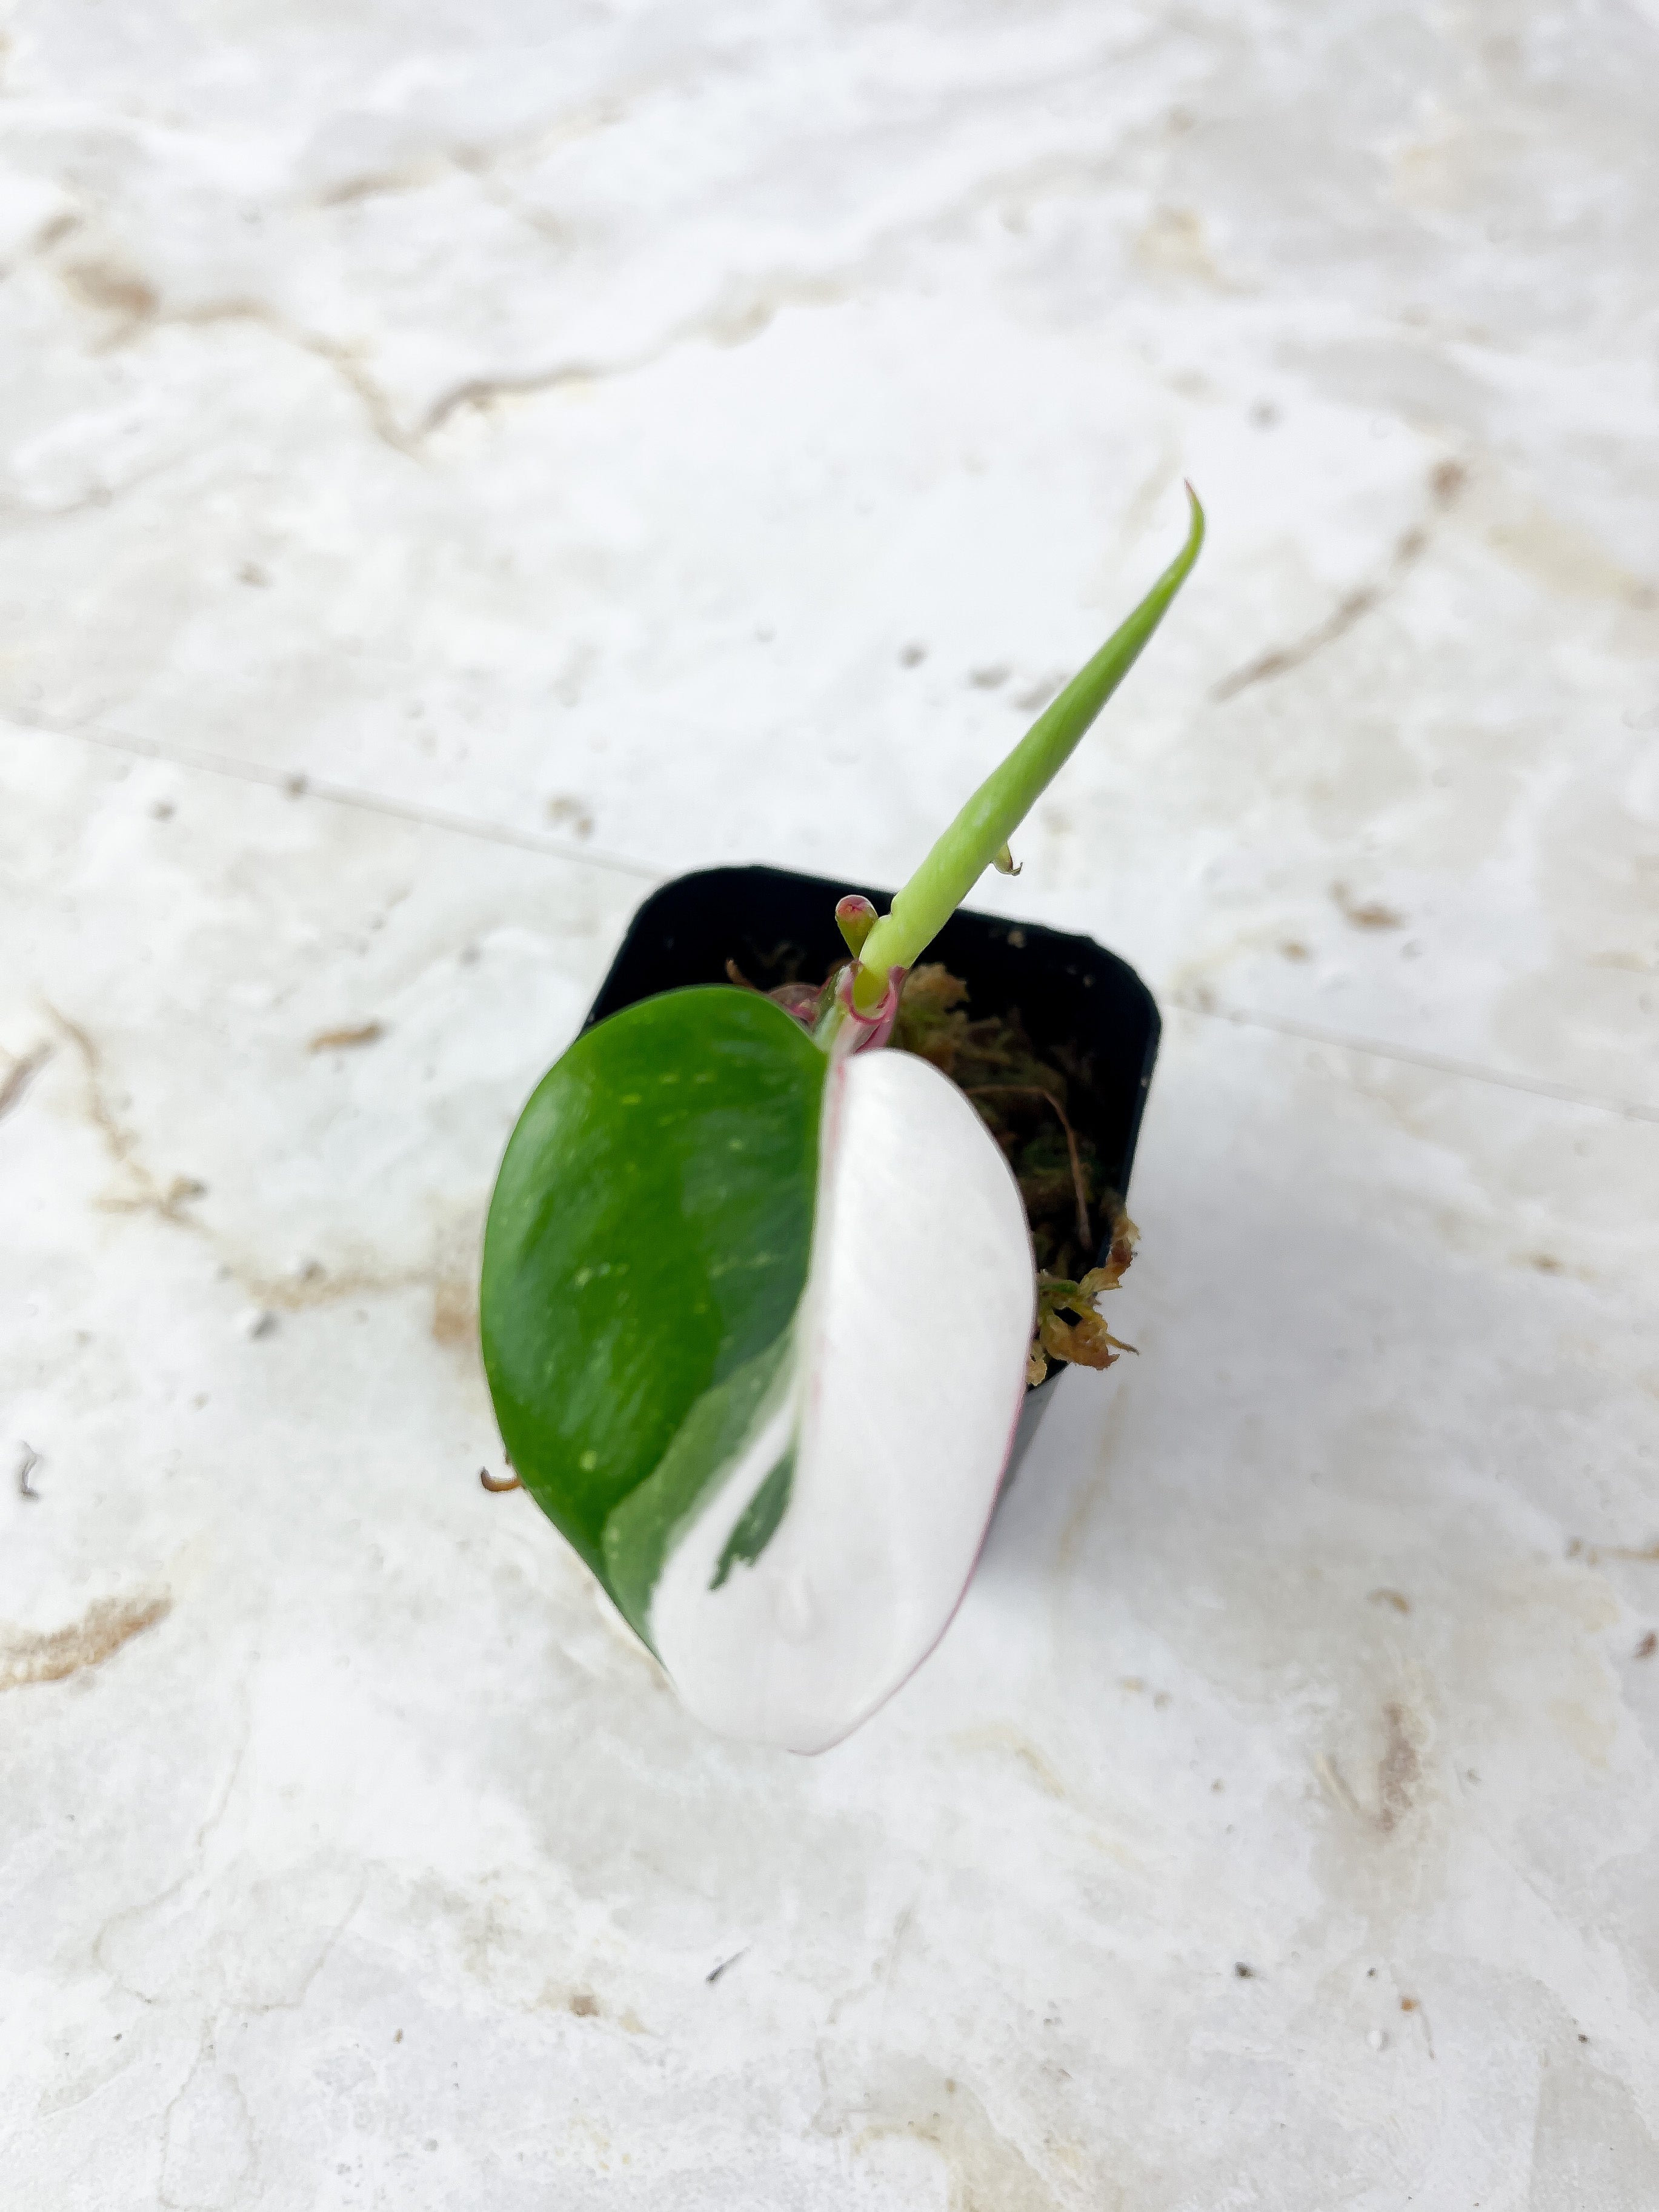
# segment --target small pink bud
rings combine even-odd
[[[854,957],[858,957],[878,919],[876,909],[868,898],[855,894],[846,896],[839,901],[836,909],[836,918],[842,934]]]

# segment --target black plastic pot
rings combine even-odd
[[[1132,968],[1089,939],[965,910],[953,915],[924,957],[943,962],[969,985],[969,1013],[979,1018],[1017,1008],[1037,1050],[1070,1041],[1090,1060],[1092,1085],[1069,1102],[1073,1121],[1095,1143],[1105,1181],[1124,1198],[1162,1026],[1153,997]],[[637,1000],[685,986],[726,981],[728,960],[762,988],[795,980],[817,984],[846,954],[833,912],[839,897],[860,890],[884,913],[890,892],[754,865],[712,868],[676,878],[653,894],[637,911],[586,1020],[586,1028]],[[1008,1466],[1011,1480],[1049,1401],[1055,1376],[1028,1393]]]

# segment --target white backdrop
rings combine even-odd
[[[1646,4],[942,4],[149,6],[18,0],[0,78],[0,1416],[1,2181],[18,2206],[769,2212],[1644,2211],[1659,2199],[1656,1200],[1659,1200],[1659,26]],[[1140,1358],[1066,1383],[945,1645],[899,1701],[817,1763],[722,1747],[684,1718],[532,1506],[477,1486],[497,1448],[472,1345],[475,1243],[500,1144],[650,882],[714,859],[763,859],[890,884],[1180,543],[1183,474],[1210,506],[1211,545],[1167,628],[979,902],[1090,931],[1142,968],[1168,1024],[1133,1197],[1146,1243],[1111,1322]]]

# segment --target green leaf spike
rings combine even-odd
[[[1189,484],[1190,520],[1187,543],[1134,611],[1038,719],[1014,750],[971,796],[865,940],[854,1000],[861,1011],[872,1011],[884,998],[890,969],[912,967],[988,866],[994,865],[1029,811],[1070,756],[1147,644],[1198,557],[1205,537],[1205,512]]]

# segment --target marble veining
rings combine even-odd
[[[17,0],[0,43],[0,2193],[18,2206],[809,2212],[1642,2212],[1659,2199],[1659,617],[1651,130],[1659,28],[1640,4],[1147,8],[947,0],[294,11]],[[1145,1242],[1113,1319],[1139,1358],[1065,1382],[947,1639],[900,1699],[818,1761],[732,1747],[699,1731],[530,1504],[478,1486],[499,1456],[474,1347],[477,1238],[500,1145],[651,882],[728,857],[890,881],[1179,541],[1184,475],[1211,507],[1212,544],[1174,618],[980,902],[1092,933],[1140,966],[1167,1014],[1133,1198]]]

